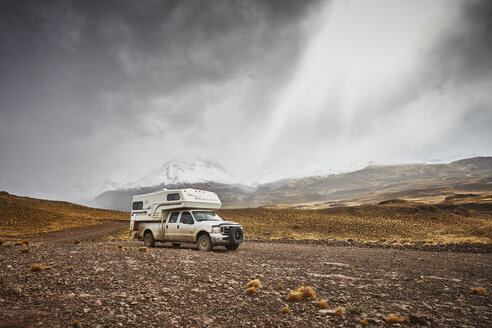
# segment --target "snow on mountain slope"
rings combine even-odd
[[[237,182],[227,171],[223,166],[213,162],[193,158],[191,159],[174,159],[169,161],[159,168],[144,177],[140,180],[124,185],[126,189],[141,187],[147,187],[161,185],[175,185],[189,183],[211,182],[227,184],[235,184]]]
[[[292,162],[288,161],[282,162],[275,166],[265,170],[253,180],[252,185],[255,186],[275,182],[284,179],[293,179],[310,177],[315,176],[329,176],[327,175],[346,173],[356,171],[364,168],[371,164],[370,162],[332,165],[329,166],[318,160],[313,160],[306,162]]]

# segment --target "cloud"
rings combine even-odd
[[[423,158],[453,159],[457,156],[489,155],[492,136],[487,124],[491,119],[489,90],[491,85],[490,2],[484,1],[333,1],[74,1],[0,2],[0,189],[34,196],[77,200],[114,186],[114,181],[134,180],[175,157],[191,156],[214,160],[227,167],[232,174],[245,181],[276,165],[309,166],[310,162],[326,166],[373,161],[417,161]]]

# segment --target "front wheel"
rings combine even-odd
[[[232,251],[238,249],[239,245],[240,244],[229,244],[231,245],[226,245],[226,249]]]
[[[197,243],[198,250],[205,252],[208,251],[212,250],[213,246],[211,240],[209,236],[205,234],[203,234],[198,238]]]
[[[148,247],[154,247],[155,245],[155,240],[153,236],[152,232],[149,231],[144,234],[144,245]]]

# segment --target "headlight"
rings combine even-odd
[[[220,233],[220,229],[221,231],[220,227],[213,227],[212,229],[212,233]]]

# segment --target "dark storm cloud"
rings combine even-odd
[[[225,92],[237,92],[232,88],[239,76],[258,86],[241,91],[248,97],[247,104],[249,120],[259,120],[271,85],[281,82],[293,67],[305,41],[304,18],[318,5],[316,1],[23,1],[0,1],[0,136],[1,166],[0,179],[5,187],[14,191],[48,190],[75,176],[105,176],[117,162],[130,159],[122,154],[128,152],[149,153],[159,144],[171,157],[182,144],[166,147],[171,132],[184,134],[182,140],[197,140],[196,134],[209,128],[205,123],[207,109]],[[229,111],[240,111],[234,104]],[[154,138],[145,146],[143,141]]]

